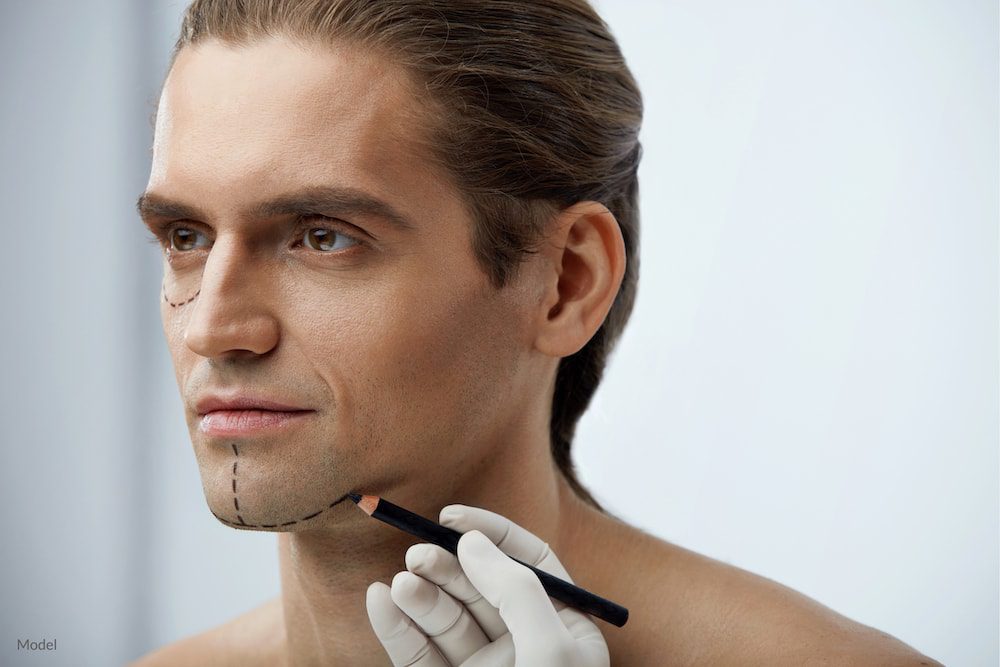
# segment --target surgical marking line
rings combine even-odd
[[[189,303],[195,299],[200,293],[200,288],[195,294],[185,301],[176,303],[170,301],[167,296],[165,290],[165,286],[161,285],[163,300],[167,303],[172,307],[177,307],[185,305]]]
[[[225,524],[232,526],[263,528],[270,528],[290,526],[314,518],[327,510],[332,508],[349,497],[347,494],[332,502],[326,507],[299,519],[286,522],[279,524],[254,524],[246,523],[241,515],[238,501],[237,490],[237,469],[239,452],[236,443],[230,443],[236,459],[233,463],[232,473],[233,475],[232,481],[233,499],[234,506],[237,513],[238,522],[233,522],[223,518],[210,509],[215,517]]]

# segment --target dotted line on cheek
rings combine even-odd
[[[195,294],[185,301],[177,303],[171,302],[168,298],[165,291],[165,285],[162,289],[162,293],[164,302],[168,303],[172,307],[177,307],[185,305],[189,303],[195,299],[200,293],[200,288]]]
[[[233,501],[238,522],[233,522],[223,518],[211,510],[214,516],[222,522],[234,527],[273,528],[290,526],[314,518],[348,498],[346,495],[330,503],[327,507],[298,519],[282,523],[270,524],[250,524],[245,522],[240,513],[237,491],[238,449],[235,443],[231,443],[235,458],[232,470],[232,479]]]

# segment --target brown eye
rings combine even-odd
[[[197,231],[188,228],[178,227],[169,231],[169,240],[171,249],[182,251],[186,251],[194,249],[198,245],[196,241],[199,235]]]
[[[303,244],[311,249],[323,252],[345,248],[358,243],[349,237],[334,230],[326,228],[318,228],[314,227],[306,230],[303,239]]]

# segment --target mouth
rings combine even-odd
[[[280,411],[257,409],[240,409],[236,410],[215,410],[202,415],[199,425],[199,430],[206,435],[227,437],[257,435],[266,432],[270,432],[287,429],[300,423],[316,412],[312,410]]]
[[[195,407],[200,417],[199,430],[208,436],[231,437],[248,436],[284,430],[299,424],[315,414],[315,410],[301,407],[290,403],[246,395],[233,395],[228,397],[218,396],[206,396],[199,400]]]

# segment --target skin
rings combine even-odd
[[[624,248],[615,218],[600,204],[583,201],[556,214],[548,240],[502,291],[493,288],[472,253],[470,216],[452,180],[429,159],[425,108],[412,81],[389,60],[351,48],[305,48],[277,38],[238,48],[210,41],[180,53],[161,94],[147,194],[188,204],[199,213],[179,220],[150,213],[145,221],[155,231],[165,222],[201,233],[193,248],[180,252],[160,230],[165,249],[162,317],[208,506],[221,520],[236,521],[233,486],[234,443],[238,447],[240,516],[248,524],[275,524],[327,509],[278,533],[282,589],[280,597],[222,626],[158,650],[135,665],[390,665],[366,618],[365,593],[372,580],[391,581],[414,538],[366,517],[350,502],[328,506],[349,491],[379,495],[429,517],[451,502],[486,507],[515,521],[548,542],[577,583],[631,608],[631,621],[622,629],[599,621],[615,664],[805,664],[834,656],[843,664],[936,664],[895,639],[852,621],[780,585],[667,543],[588,507],[573,494],[550,459],[548,439],[549,410],[558,360],[581,349],[607,315],[624,273]],[[196,402],[205,392],[247,389],[315,411],[277,437],[211,438],[200,431]],[[308,186],[350,188],[384,201],[411,223],[406,229],[375,215],[329,211],[337,222],[247,215],[254,203]],[[305,246],[302,235],[318,225],[352,236],[330,252]]]

